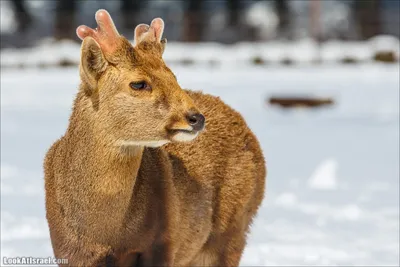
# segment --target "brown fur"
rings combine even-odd
[[[49,150],[44,161],[47,217],[50,230],[52,244],[56,258],[67,258],[71,266],[238,266],[246,240],[246,235],[263,197],[266,172],[263,156],[257,140],[240,115],[225,104],[218,98],[198,92],[185,91],[180,88],[175,77],[163,61],[161,55],[164,48],[160,43],[143,42],[133,47],[122,36],[116,53],[106,59],[96,41],[87,36],[82,46],[81,76],[82,82],[75,100],[67,131]],[[145,141],[174,140],[174,133],[168,129],[179,129],[186,125],[185,114],[201,111],[206,118],[206,129],[193,141],[186,143],[172,142],[161,147],[153,148],[136,145],[122,145],[123,140]],[[130,82],[144,80],[153,87],[151,91],[134,91],[129,86]]]

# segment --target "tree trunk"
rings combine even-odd
[[[361,39],[367,39],[382,33],[381,14],[381,2],[378,0],[356,0],[354,4],[354,11],[357,22],[359,29]]]
[[[235,27],[239,26],[240,19],[239,14],[240,16],[240,9],[239,0],[227,0],[228,7],[228,11],[229,15],[228,16],[228,22],[229,26],[233,26]]]
[[[188,0],[188,6],[185,12],[184,17],[184,21],[183,40],[189,42],[197,42],[202,40],[205,22],[205,18],[203,8],[203,0]]]
[[[276,11],[279,19],[278,30],[278,34],[279,36],[290,37],[289,29],[290,25],[290,13],[289,4],[287,0],[275,0],[274,2]]]
[[[18,22],[18,31],[22,32],[26,30],[30,25],[32,21],[32,18],[26,8],[25,1],[23,0],[12,0],[11,2],[13,6],[14,10],[16,16],[15,16]]]
[[[58,0],[56,8],[55,25],[55,30],[54,35],[57,40],[64,39],[73,39],[75,35],[75,24],[74,22],[75,20],[77,0]]]
[[[143,8],[143,0],[122,0],[121,7],[122,18],[123,20],[123,24],[126,30],[131,30],[132,34],[135,27],[139,24],[140,24],[140,20],[139,13],[140,15]]]

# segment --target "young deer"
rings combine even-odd
[[[166,41],[161,40],[164,24],[160,18],[154,19],[150,25],[141,24],[136,27],[134,47],[126,39],[119,35],[107,11],[99,10],[95,17],[99,27],[95,30],[82,26],[78,27],[77,34],[83,40],[80,67],[81,85],[75,100],[67,131],[48,151],[44,162],[46,197],[46,209],[52,244],[56,258],[67,258],[71,266],[237,266],[241,258],[250,224],[263,198],[266,172],[264,159],[257,140],[240,115],[225,104],[218,98],[200,93],[182,90],[173,74],[163,61],[162,55]]]

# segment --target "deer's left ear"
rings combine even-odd
[[[100,46],[92,37],[86,37],[83,41],[81,51],[81,55],[80,74],[82,81],[86,82],[87,86],[87,93],[91,94],[97,87],[97,84],[101,74],[104,72],[107,67],[108,63],[105,58]]]

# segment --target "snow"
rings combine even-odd
[[[279,19],[276,13],[270,8],[270,4],[266,1],[260,1],[251,5],[245,12],[245,20],[247,24],[259,29],[260,31],[260,37],[263,39],[270,39],[276,35],[277,27],[279,23]],[[216,24],[211,24],[214,25]]]
[[[382,36],[377,36],[370,39],[370,45],[377,51],[397,51],[400,49],[399,46],[400,46],[399,39],[396,38],[392,36],[386,35],[380,35]]]
[[[313,174],[310,178],[308,182],[309,186],[310,187],[314,189],[328,190],[332,190],[336,189],[337,183],[336,172],[337,166],[337,162],[333,159],[329,159],[324,161],[321,165],[317,167]]]
[[[286,192],[276,197],[275,202],[276,205],[279,206],[284,206],[289,207],[295,205],[295,204],[297,200],[297,196],[294,194],[290,192]]]
[[[228,66],[232,64],[239,64],[250,65],[256,58],[260,58],[269,63],[277,64],[289,60],[296,64],[310,64],[319,61],[326,63],[337,63],[347,59],[351,59],[360,62],[370,62],[377,52],[393,52],[398,60],[400,53],[400,44],[397,38],[390,36],[377,36],[368,41],[343,41],[333,40],[320,44],[309,38],[301,39],[292,42],[276,41],[252,43],[242,42],[232,45],[226,45],[215,43],[192,43],[168,42],[166,50],[164,54],[164,59],[169,63],[178,63],[187,62],[202,65],[209,65],[212,63]],[[51,37],[39,42],[36,47],[20,49],[7,48],[0,51],[1,67],[13,67],[18,66],[31,67],[58,66],[61,62],[66,61],[76,65],[80,62],[80,44],[69,40],[54,41]]]
[[[241,113],[259,139],[267,161],[268,173],[265,199],[251,228],[247,245],[241,262],[241,266],[314,265],[399,265],[399,66],[382,64],[298,66],[246,66],[233,64],[207,66],[201,65],[182,66],[171,65],[182,87],[203,91],[218,96]],[[42,164],[44,155],[51,144],[65,132],[73,98],[78,88],[79,74],[77,67],[58,69],[1,69],[1,256],[25,256],[46,257],[52,254],[45,214]],[[330,108],[284,110],[267,104],[267,97],[278,94],[300,94],[330,96],[336,101]]]

